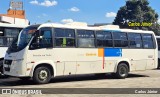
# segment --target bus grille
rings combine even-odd
[[[6,71],[10,71],[10,67],[4,67],[5,72]]]
[[[12,60],[4,60],[4,64],[7,65],[11,65],[12,64]]]
[[[4,60],[4,66],[5,64],[4,70],[6,71],[10,71],[10,67],[12,63],[12,60]]]

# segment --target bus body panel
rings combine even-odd
[[[53,68],[51,69],[55,69],[52,71],[54,71],[54,75],[56,75],[56,70],[55,65],[53,59],[53,54],[54,56],[53,49],[49,49],[43,48],[45,49],[32,50],[28,50],[27,54],[27,58],[26,67],[27,71],[26,75],[31,76],[33,76],[34,69],[37,68],[35,67],[41,64],[48,64],[52,66]],[[44,52],[42,53],[39,52]]]
[[[154,57],[150,57],[155,55],[152,55],[154,50],[149,50],[151,51],[146,50],[148,53],[145,52],[145,50],[136,49],[122,49],[122,57],[116,57],[118,58],[113,57],[109,57],[105,58],[104,63],[104,69],[103,66],[103,57],[99,57],[98,54],[98,49],[94,49],[94,48],[82,50],[83,49],[65,48],[56,48],[52,50],[54,51],[49,51],[49,52],[52,56],[53,53],[53,57],[49,57],[51,58],[44,56],[44,55],[48,55],[47,54],[45,49],[42,50],[41,48],[41,52],[45,51],[45,53],[43,53],[43,55],[37,55],[34,53],[34,55],[29,53],[28,54],[30,58],[27,59],[38,60],[36,61],[41,60],[44,58],[48,59],[49,60],[54,60],[54,63],[52,62],[47,62],[45,59],[44,63],[43,61],[40,61],[36,63],[37,65],[43,63],[54,64],[55,65],[52,65],[55,71],[56,71],[55,76],[65,75],[76,74],[84,74],[97,73],[116,72],[116,68],[119,63],[122,62],[127,62],[129,65],[130,71],[151,69],[155,67],[154,62]],[[42,59],[30,57],[33,56],[40,56],[43,58],[40,58]],[[142,54],[146,56],[146,57],[143,56],[139,56],[139,54]],[[132,55],[132,57],[129,56]],[[52,52],[52,54],[50,53]],[[38,52],[37,54],[39,54]],[[32,69],[34,70],[34,68]],[[42,57],[43,56],[45,57]],[[133,59],[135,60],[132,60]]]
[[[26,49],[28,48],[24,49],[17,53],[13,53],[9,54],[7,53],[5,56],[4,65],[3,66],[4,70],[4,74],[14,76],[26,76],[26,59],[25,61],[26,57],[27,54],[26,53],[27,50]],[[10,67],[10,68],[9,72],[4,69],[7,68],[9,67]],[[7,61],[11,61],[12,62],[7,62]],[[7,64],[8,63],[10,64]]]
[[[99,73],[116,72],[116,68],[119,63],[124,61],[128,63],[129,63],[129,65],[130,71],[151,69],[155,67],[153,54],[154,50],[144,50],[136,49],[138,50],[128,49],[122,49],[122,57],[116,57],[118,58],[112,57],[106,57],[103,64],[103,57],[99,57],[98,54],[98,49],[90,48],[92,49],[87,49],[83,50],[81,49],[67,48],[69,49],[63,48],[57,48],[53,49],[49,49],[48,52],[46,49],[32,50],[34,51],[29,50],[27,54],[27,59],[26,63],[21,63],[21,61],[15,61],[11,66],[12,71],[10,72],[11,76],[12,74],[18,76],[33,76],[33,72],[36,66],[40,64],[49,64],[53,66],[54,72],[54,76],[66,75],[75,74],[82,74]],[[18,58],[19,55],[20,57],[20,54],[16,55],[13,54],[9,56],[13,56],[17,58],[16,59],[22,60],[22,58]],[[22,65],[20,64],[26,64],[26,67],[23,67],[23,70],[20,69]],[[139,54],[142,54],[146,56],[147,57],[141,56],[139,56]],[[11,58],[6,58],[9,59],[14,59],[13,57]],[[14,69],[18,69],[20,71],[14,70]],[[23,71],[27,73],[20,72]],[[39,53],[39,52],[43,52],[44,53]],[[129,56],[132,55],[132,57]],[[24,55],[23,59],[25,57]],[[148,53],[145,52],[147,51]],[[104,69],[103,67],[104,64]],[[28,72],[27,70],[28,68]]]
[[[53,50],[53,58],[55,65],[56,72],[56,76],[61,75],[79,74],[96,73],[103,73],[117,71],[115,70],[114,70],[120,62],[124,62],[124,61],[129,63],[130,71],[141,70],[151,69],[155,67],[154,63],[153,50],[148,51],[148,55],[144,50],[138,50],[140,49],[135,50],[129,49],[131,50],[122,49],[122,57],[116,57],[118,58],[112,57],[105,58],[104,67],[103,69],[103,57],[98,58],[98,49],[86,49],[83,51],[80,49],[74,49],[68,48],[70,49],[62,48],[56,48],[54,49]],[[139,56],[139,54],[142,54],[146,56],[147,57],[141,56]],[[132,57],[129,56],[132,55]],[[43,63],[42,61],[41,63]],[[135,60],[132,60],[133,59]]]
[[[6,52],[8,48],[9,47],[0,47],[0,58],[4,58]]]
[[[52,69],[53,69],[53,73],[54,75],[52,76],[56,75],[56,69],[54,69],[55,67],[54,62],[51,60],[42,60],[43,58],[39,60],[33,60],[37,62],[33,63],[30,61],[29,60],[27,64],[26,65],[26,76],[28,76],[32,77],[35,69],[37,66],[44,64],[48,64],[52,66],[51,70]],[[41,61],[40,62],[40,60],[41,60]]]
[[[110,70],[110,72],[113,72],[116,73],[118,65],[123,62],[128,63],[129,68],[128,66],[129,72],[130,72],[131,70],[132,72],[134,67],[132,66],[131,65],[131,60],[130,62],[129,58],[122,57],[124,58],[120,58],[117,60],[115,60],[115,64],[114,69],[113,71]]]

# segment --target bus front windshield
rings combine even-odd
[[[19,34],[13,41],[9,48],[8,49],[7,53],[8,51],[8,53],[11,52],[16,52],[21,50],[25,48],[28,44],[32,37],[35,32],[36,32],[37,28],[33,27],[29,27],[24,29],[23,29]]]

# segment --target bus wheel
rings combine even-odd
[[[157,69],[159,69],[160,67],[160,59],[158,57],[158,64]]]
[[[117,68],[117,72],[115,74],[117,78],[122,79],[126,78],[128,75],[129,70],[127,65],[124,63],[120,63]]]
[[[51,78],[51,72],[49,68],[45,67],[39,67],[35,69],[33,76],[33,81],[38,84],[45,84],[49,82]]]

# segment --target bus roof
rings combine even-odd
[[[139,30],[127,29],[120,29],[120,31],[124,32],[128,32],[141,33],[155,33],[152,31],[143,30]]]
[[[94,30],[100,30],[100,28],[98,27],[92,27],[84,26],[70,25],[66,24],[68,25],[62,24],[60,24],[56,23],[58,24],[54,23],[44,23],[46,24],[41,24],[39,27],[39,28],[44,27],[49,27],[62,28],[66,28],[77,29],[81,29]]]
[[[160,38],[160,36],[156,36],[156,38]]]
[[[112,30],[110,31],[114,31],[118,32],[116,31],[121,32],[127,32],[142,33],[155,33],[152,31],[140,30],[126,29],[121,29],[116,25],[112,25],[98,26],[87,26],[83,25],[85,26],[81,25],[83,26],[77,25],[79,26],[75,25],[74,24],[76,23],[73,23],[73,26],[72,24],[68,25],[67,23],[67,25],[65,24],[51,23],[43,23],[45,24],[41,24],[38,29],[40,29],[42,27],[48,27],[63,28],[78,29],[94,30],[101,30],[108,31]]]

